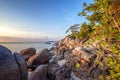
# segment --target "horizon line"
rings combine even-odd
[[[20,41],[16,42],[0,42],[1,43],[37,43],[50,42],[56,42],[58,40],[50,40],[46,41],[38,41],[40,42],[36,41],[31,42],[33,41],[31,41],[19,42]]]

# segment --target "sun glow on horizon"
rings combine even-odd
[[[0,36],[3,36],[14,37],[27,38],[35,38],[39,36],[37,35],[41,36],[42,34],[39,32],[32,32],[22,31],[10,26],[9,27],[4,25],[0,25]]]

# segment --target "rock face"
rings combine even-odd
[[[27,65],[23,57],[24,56],[22,56],[18,53],[14,53],[14,56],[19,68],[21,77],[21,80],[27,80],[28,78],[28,74]]]
[[[36,53],[36,49],[34,48],[26,48],[28,49],[24,49],[20,51],[20,54],[25,57],[23,58],[27,61],[28,60],[30,56],[32,56]]]
[[[75,80],[98,80],[100,75],[107,76],[105,75],[109,75],[109,71],[108,73],[109,67],[107,66],[105,66],[104,69],[101,69],[99,64],[96,62],[94,61],[97,59],[101,60],[102,62],[103,58],[104,57],[101,57],[96,54],[97,49],[98,48],[94,47],[98,45],[94,42],[96,44],[86,45],[85,44],[85,43],[88,39],[87,38],[83,40],[75,39],[71,38],[67,36],[67,37],[58,42],[56,45],[57,52],[55,53],[58,64],[62,65],[65,64],[64,66],[65,66],[69,69],[71,70],[71,79],[75,78]],[[104,73],[106,74],[103,74]]]
[[[64,63],[67,68],[71,70],[72,73],[70,74],[75,74],[73,75],[77,77],[77,79],[85,80],[89,79],[88,78],[92,80],[93,78],[92,79],[93,74],[91,77],[91,68],[90,70],[92,63],[93,65],[93,62],[96,58],[96,56],[93,51],[95,49],[87,48],[83,45],[84,41],[84,40],[73,39],[68,37],[65,38],[58,43],[57,46],[58,53],[57,56],[58,54],[57,61],[58,59],[58,64],[62,65],[60,64]]]
[[[40,51],[34,55],[30,57],[27,63],[28,65],[28,67],[33,68],[35,68],[41,64],[45,64],[48,63],[51,57],[51,54],[48,49],[44,49]]]
[[[21,80],[20,77],[20,72],[17,64],[15,60],[13,55],[12,55],[11,51],[6,48],[2,46],[0,46],[0,80]]]
[[[40,65],[40,66],[35,69],[35,70],[31,75],[29,79],[30,80],[46,80],[47,78],[47,71],[48,65]]]

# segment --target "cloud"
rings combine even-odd
[[[0,42],[37,42],[48,41],[50,39],[47,37],[35,38],[25,38],[13,37],[4,36],[0,36]]]

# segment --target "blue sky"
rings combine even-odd
[[[70,26],[77,23],[78,24],[80,24],[85,21],[85,18],[83,17],[78,16],[77,14],[81,11],[83,7],[83,2],[92,3],[92,0],[0,0],[0,36],[5,37],[12,37],[25,38],[29,38],[34,39],[34,38],[38,39],[40,38],[49,39],[59,39],[63,38],[68,34],[65,34],[65,32],[69,27]]]

